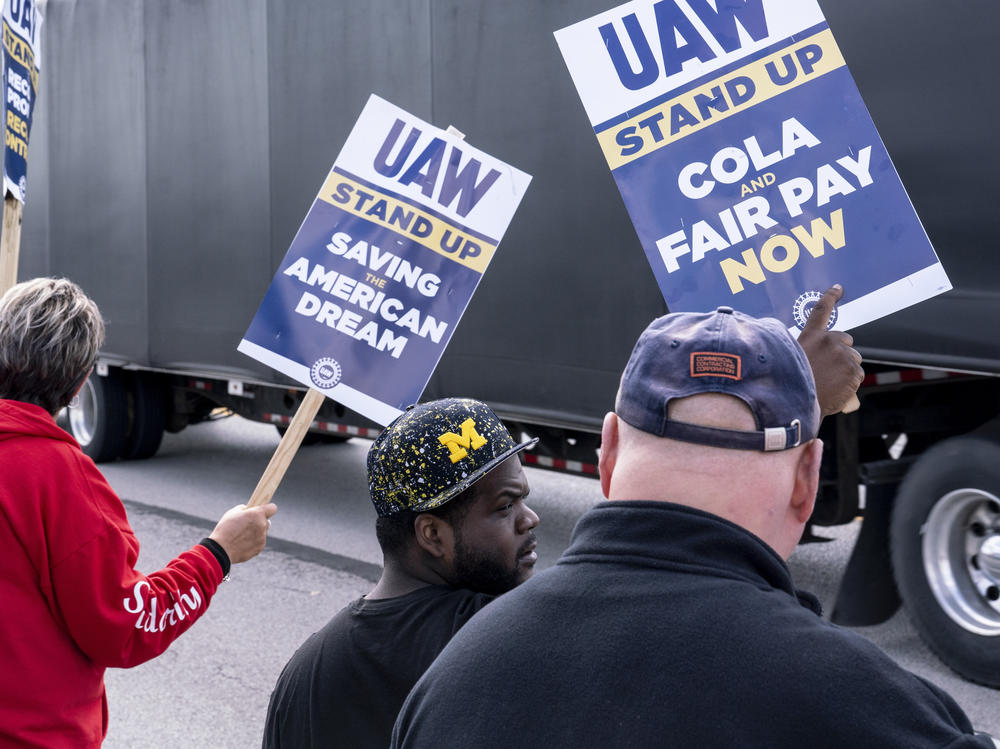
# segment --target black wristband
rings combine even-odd
[[[222,569],[224,579],[229,576],[231,566],[231,562],[228,554],[222,546],[213,539],[206,537],[198,543],[207,548],[214,555]]]

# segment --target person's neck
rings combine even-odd
[[[448,585],[447,581],[436,572],[423,566],[410,565],[387,557],[384,561],[383,573],[371,592],[366,595],[366,599],[373,600],[398,597],[430,585]]]
[[[743,528],[759,538],[778,553],[782,554],[780,527],[774,519],[783,510],[775,498],[782,496],[779,490],[764,492],[748,476],[741,481],[737,476],[707,476],[688,473],[678,468],[639,482],[624,480],[612,485],[608,495],[609,500],[640,500],[671,503],[688,507],[720,517]],[[643,475],[637,473],[627,474],[623,472],[623,476]]]

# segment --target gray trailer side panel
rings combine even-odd
[[[866,358],[1000,373],[1000,344],[995,327],[1000,320],[1000,214],[994,182],[1000,171],[1000,154],[995,125],[1000,119],[1000,100],[993,94],[995,73],[1000,69],[1000,49],[995,40],[1000,14],[993,0],[969,0],[960,3],[821,0],[822,6],[895,165],[954,287],[951,292],[852,331]]]
[[[149,298],[151,364],[162,367],[192,368],[199,366],[246,367],[244,359],[235,349],[272,272],[268,241],[270,234],[266,0],[215,0],[211,2],[145,3],[150,285]]]
[[[106,353],[144,363],[148,356],[146,225],[146,103],[143,58],[143,17],[145,4],[139,0],[88,0],[84,2],[49,3],[46,23],[39,105],[47,110],[50,165],[47,196],[33,187],[36,165],[32,159],[29,175],[29,200],[47,200],[51,272],[72,278],[93,294],[109,324]],[[26,243],[22,251],[27,254],[32,244]]]

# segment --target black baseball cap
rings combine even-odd
[[[367,463],[370,497],[379,516],[387,516],[405,510],[422,512],[441,506],[472,485],[511,456],[536,444],[537,438],[518,443],[493,411],[484,402],[463,398],[447,398],[412,406],[388,426],[374,441],[368,453]]]
[[[782,323],[772,318],[755,318],[725,306],[708,313],[673,313],[655,319],[640,336],[625,369],[615,407],[616,414],[633,427],[658,436],[717,447],[766,451],[790,449],[813,439],[818,433],[820,417],[812,371],[803,351]],[[711,392],[734,396],[747,404],[756,419],[757,431],[745,431],[716,428],[669,420],[668,405],[671,400]]]

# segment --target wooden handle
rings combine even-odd
[[[842,409],[842,413],[847,414],[851,413],[859,409],[860,405],[860,402],[856,394],[854,394]]]
[[[246,506],[253,507],[267,503],[271,500],[287,469],[298,450],[304,437],[321,406],[325,396],[318,390],[310,389],[306,394],[274,453]]]
[[[20,238],[23,206],[20,201],[9,195],[4,198],[2,232],[0,239],[0,296],[17,283],[17,276]]]

